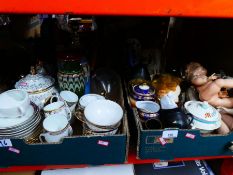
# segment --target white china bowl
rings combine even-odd
[[[160,110],[160,106],[155,102],[151,101],[137,101],[136,103],[136,107],[140,110],[147,113],[155,113],[159,111]]]
[[[217,122],[213,124],[209,124],[201,122],[198,121],[194,119],[191,125],[192,127],[192,129],[200,129],[200,132],[203,133],[210,133],[216,129],[218,129],[221,125],[221,119],[217,121]]]
[[[119,123],[123,116],[123,111],[120,105],[110,100],[97,100],[87,105],[84,111],[84,114],[87,121],[95,125],[100,126],[106,126],[104,127],[110,126],[117,125],[115,124]]]
[[[61,90],[60,95],[62,99],[69,103],[76,103],[78,100],[78,96],[73,92],[65,90],[66,91],[62,91]]]
[[[84,95],[80,98],[79,103],[80,107],[84,109],[88,104],[97,100],[104,100],[105,98],[106,97],[96,94],[88,94]]]

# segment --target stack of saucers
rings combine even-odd
[[[41,116],[38,107],[33,103],[31,103],[26,112],[24,116],[16,118],[14,118],[0,117],[0,138],[23,138],[28,139],[32,137],[35,137],[36,133],[37,133],[41,130],[41,126],[40,122],[41,120]]]

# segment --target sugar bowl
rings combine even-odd
[[[36,104],[40,109],[42,109],[48,98],[52,96],[52,94],[57,94],[57,91],[55,87],[54,88],[55,79],[47,75],[37,74],[34,67],[32,65],[31,70],[31,74],[29,74],[23,78],[16,82],[15,87],[17,89],[23,90],[27,92],[28,92],[30,100]]]
[[[155,89],[147,83],[140,83],[142,84],[138,84],[132,85],[130,95],[130,101],[132,106],[135,107],[136,103],[136,101],[155,101]]]

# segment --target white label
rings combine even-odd
[[[186,138],[195,139],[195,135],[190,133],[187,133],[185,136]]]
[[[160,162],[158,163],[154,163],[153,165],[155,168],[166,167],[168,166],[168,162]]]
[[[164,145],[168,143],[161,137],[160,136],[159,141],[161,144],[161,145],[165,146]]]
[[[100,145],[107,146],[109,145],[109,142],[107,141],[98,140],[98,144]]]
[[[8,150],[15,153],[19,154],[20,152],[21,151],[15,148],[9,147],[9,149]]]
[[[0,140],[0,147],[11,147],[12,145],[12,143],[10,139],[2,139],[4,140]]]
[[[164,132],[163,130],[162,138],[177,138],[178,136],[178,130],[165,130]]]

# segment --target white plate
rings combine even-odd
[[[6,129],[13,126],[18,125],[24,122],[31,117],[35,115],[33,115],[34,113],[34,108],[31,104],[30,106],[27,110],[27,112],[24,117],[16,118],[1,118],[0,116],[0,129]]]
[[[4,131],[3,129],[3,132],[0,132],[0,136],[9,135],[13,135],[17,134],[16,135],[31,131],[32,130],[39,124],[41,119],[40,115],[36,116],[35,115],[35,120],[31,123],[27,123],[29,124],[23,127],[20,127],[12,130],[8,130]]]
[[[39,129],[37,128],[42,128],[42,126],[40,126],[39,122],[38,124],[34,126],[28,130],[23,131],[23,132],[11,134],[6,134],[4,135],[0,134],[0,139],[5,138],[23,138],[27,137],[31,135],[37,130]]]

